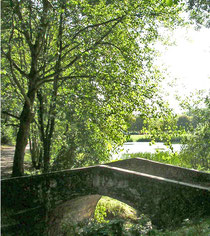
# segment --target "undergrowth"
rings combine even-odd
[[[166,152],[159,152],[161,151],[154,153],[146,153],[148,152],[142,153],[138,153],[124,154],[122,155],[122,159],[135,158],[144,158],[150,160],[173,165],[182,167],[189,168],[193,169],[193,165],[192,167],[190,156],[186,159],[185,156],[179,153],[175,152],[176,153]],[[201,165],[198,165],[196,169],[196,170],[209,172],[210,170],[205,167]]]

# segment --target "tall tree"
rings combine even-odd
[[[177,124],[178,128],[182,128],[186,130],[189,130],[191,121],[190,117],[186,115],[181,115],[179,116],[178,116],[177,120]]]
[[[185,108],[189,114],[191,114],[194,118],[195,125],[183,142],[181,153],[182,160],[189,164],[190,167],[197,168],[204,170],[209,170],[210,164],[210,107],[210,99],[209,94],[206,94],[200,91],[194,97],[193,94],[189,97],[185,98],[184,103],[182,103],[183,108]]]
[[[209,0],[187,0],[187,4],[186,5],[187,9],[185,10],[189,11],[189,15],[191,20],[195,23],[198,28],[199,28],[202,26],[204,26],[208,28],[210,27],[210,20],[209,16],[210,10],[210,5]]]
[[[30,125],[36,118],[34,109],[37,97],[40,103],[39,112],[39,126],[44,147],[44,159],[46,172],[48,168],[52,137],[55,127],[55,118],[59,92],[67,89],[69,94],[74,97],[75,113],[82,117],[84,109],[78,110],[83,105],[90,111],[93,106],[88,100],[91,96],[90,101],[97,100],[97,104],[92,111],[94,117],[100,115],[102,120],[105,113],[113,127],[117,125],[117,119],[121,119],[138,107],[144,107],[144,98],[152,98],[152,92],[157,80],[152,70],[150,43],[157,37],[157,30],[160,24],[173,25],[177,23],[177,13],[179,8],[175,6],[169,7],[165,2],[153,0],[146,1],[112,1],[76,0],[72,1],[64,0],[60,1],[36,0],[5,0],[2,4],[2,56],[5,61],[4,67],[9,71],[5,76],[9,78],[21,94],[24,101],[20,117],[19,130],[17,135],[13,169],[13,176],[24,175],[24,153],[30,130]],[[48,112],[49,116],[47,123],[43,116],[43,96],[51,101]],[[78,92],[80,99],[84,104],[77,104]],[[86,99],[81,100],[81,96]]]
[[[144,124],[144,118],[140,115],[139,115],[132,117],[132,118],[129,123],[129,126],[128,131],[133,132],[135,132],[139,134],[143,128]]]

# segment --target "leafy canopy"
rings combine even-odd
[[[24,1],[4,0],[2,10],[2,50],[4,78],[9,81],[12,89],[5,87],[3,99],[14,89],[20,96],[19,102],[15,103],[16,98],[6,102],[16,104],[16,109],[21,116],[21,108],[26,104],[30,104],[30,109],[34,114],[34,125],[40,133],[40,139],[48,141],[49,133],[53,135],[52,150],[56,152],[67,145],[73,150],[76,156],[95,152],[94,160],[98,161],[102,157],[107,158],[108,154],[106,150],[110,150],[123,143],[129,115],[134,111],[140,110],[142,114],[152,113],[159,110],[151,107],[158,100],[155,96],[160,75],[153,65],[154,50],[151,45],[158,36],[158,26],[163,25],[170,27],[179,23],[178,13],[182,9],[175,3],[171,6],[166,1],[149,0],[99,1],[93,0],[55,1],[39,0]],[[38,93],[43,95],[41,101],[44,113],[40,117],[40,101],[38,97]],[[31,95],[36,92],[37,97],[33,100]]]

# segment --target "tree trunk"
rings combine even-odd
[[[30,123],[33,121],[34,115],[32,112],[33,102],[34,104],[35,93],[33,92],[31,92],[29,97],[30,97],[31,104],[30,105],[26,102],[25,102],[20,118],[20,123],[19,130],[17,135],[15,152],[14,157],[13,165],[13,169],[12,176],[15,177],[24,175],[24,160],[25,150],[27,143],[29,135],[30,127]]]
[[[50,157],[51,142],[51,138],[48,139],[50,140],[45,140],[45,143],[43,144],[44,146],[44,173],[47,173],[49,171]]]
[[[44,106],[43,99],[42,90],[38,90],[40,91],[37,91],[37,97],[39,101],[38,116],[39,119],[38,120],[40,127],[41,138],[43,150],[43,165],[45,174],[49,169],[50,156],[51,144],[52,137],[54,130],[54,116],[52,119],[50,116],[53,109],[52,108],[52,104],[50,104],[48,123],[45,131],[44,126],[44,117],[43,119],[44,113]],[[53,93],[54,95],[54,92]]]
[[[38,139],[33,137],[31,141],[30,136],[29,134],[30,153],[31,155],[32,167],[37,170],[41,169],[42,164],[43,160],[42,155],[42,148],[40,148],[40,146],[37,141],[37,140]]]

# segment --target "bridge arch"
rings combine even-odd
[[[94,195],[87,195],[85,196],[78,197],[74,199],[68,200],[65,202],[61,203],[57,206],[49,213],[47,225],[48,225],[48,235],[52,236],[56,236],[61,234],[63,224],[64,225],[75,225],[79,222],[81,222],[85,220],[89,220],[94,218],[95,210],[101,199],[103,201],[103,197],[108,197],[108,199],[113,201],[117,200],[118,204],[123,203],[128,206],[131,207],[131,206],[124,202],[122,202],[116,199],[114,199],[108,196]]]

